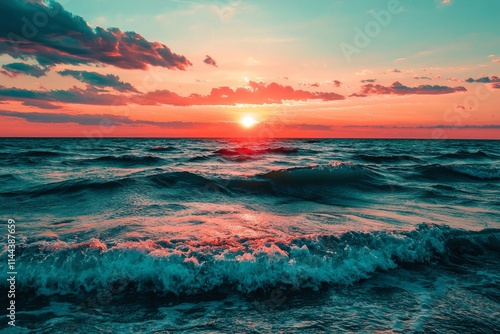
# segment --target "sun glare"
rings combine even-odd
[[[258,123],[254,118],[254,117],[250,115],[246,115],[240,120],[241,125],[247,128],[249,128],[253,126]]]

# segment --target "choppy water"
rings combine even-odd
[[[297,333],[369,332],[492,333],[500,328],[500,147],[498,141],[344,140],[281,140],[250,142],[243,140],[132,139],[0,139],[0,216],[5,223],[9,217],[17,221],[18,327],[23,332],[56,333],[79,332],[93,333],[242,332],[253,333],[272,332]],[[2,245],[1,273],[7,272],[7,244]]]

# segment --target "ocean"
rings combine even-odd
[[[240,139],[14,139],[0,139],[0,214],[4,236],[8,234],[7,221],[15,220],[15,330],[7,324],[9,300],[2,292],[0,305],[4,312],[0,333],[438,333],[492,333],[500,331],[500,141],[434,140],[281,139],[253,141]],[[0,271],[7,277],[9,251],[6,236],[2,245]],[[2,278],[3,289],[9,289],[9,282]]]

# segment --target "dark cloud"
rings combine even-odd
[[[0,71],[1,73],[10,77],[16,77],[20,75],[25,75],[32,76],[38,78],[46,75],[50,68],[43,68],[36,65],[31,65],[23,63],[12,63],[10,64],[1,65],[4,71]]]
[[[391,72],[396,73],[400,73],[402,72],[398,69],[392,69]]]
[[[78,114],[56,113],[28,112],[17,112],[6,110],[0,110],[0,116],[20,118],[32,123],[73,123],[85,126],[109,126],[132,125],[147,125],[156,126],[164,128],[169,128],[184,129],[218,125],[229,126],[235,126],[235,123],[226,123],[188,122],[180,122],[176,121],[170,122],[164,122],[141,120],[133,120],[125,116],[120,116],[109,114],[102,114],[98,115],[92,114]],[[306,131],[310,130],[321,131],[332,131],[332,126],[313,124],[306,124],[287,124],[283,126],[288,129]]]
[[[184,56],[173,53],[167,46],[158,42],[150,42],[140,35],[134,32],[124,32],[117,28],[104,29],[100,27],[92,29],[82,17],[71,14],[55,1],[46,4],[42,1],[18,0],[0,1],[0,54],[7,54],[15,58],[28,59],[36,59],[41,66],[53,66],[57,64],[106,64],[127,69],[147,69],[150,65],[183,70],[188,66],[192,65]]]
[[[362,83],[373,83],[377,81],[376,79],[364,79],[366,80],[361,80]]]
[[[500,89],[500,83],[493,83],[491,87],[495,89]]]
[[[143,94],[137,94],[130,96],[106,93],[91,87],[84,89],[74,87],[68,90],[34,91],[25,89],[0,87],[0,100],[11,100],[18,101],[35,100],[53,102],[100,105],[124,105],[132,103],[142,105],[159,105],[164,104],[178,106],[207,105],[265,104],[280,104],[287,100],[297,101],[318,100],[323,101],[344,100],[344,96],[331,92],[312,92],[294,89],[290,86],[285,86],[274,83],[269,84],[250,82],[248,87],[242,87],[235,89],[228,87],[213,88],[209,95],[192,94],[188,96],[182,96],[167,90],[159,90]]]
[[[211,65],[217,67],[218,67],[215,60],[210,56],[208,55],[206,55],[206,57],[203,62],[206,64]]]
[[[466,82],[471,83],[477,82],[480,83],[500,83],[500,78],[496,76],[492,76],[488,77],[484,77],[476,79],[470,78],[467,79]]]
[[[60,71],[58,73],[63,76],[70,76],[82,82],[93,86],[102,87],[110,87],[118,91],[123,92],[138,92],[136,88],[135,88],[129,83],[122,82],[118,76],[110,74],[104,75],[95,72],[68,70]]]
[[[43,101],[31,100],[27,100],[22,103],[22,104],[26,106],[35,107],[42,109],[59,109],[63,107],[61,106],[55,105],[49,102]]]
[[[342,83],[340,81],[336,80],[334,80],[333,83],[335,87],[340,87]]]
[[[494,125],[465,125],[461,126],[449,125],[439,125],[417,126],[400,126],[378,125],[348,125],[343,128],[369,128],[392,129],[500,129],[500,125]]]
[[[315,124],[288,124],[284,126],[284,127],[288,129],[297,130],[302,130],[307,131],[311,130],[316,131],[331,131],[332,127],[331,126]]]
[[[403,95],[413,95],[411,94],[428,95],[448,94],[462,91],[468,91],[462,86],[453,87],[434,85],[420,85],[416,87],[410,87],[402,85],[400,82],[395,82],[390,86],[385,86],[378,84],[367,84],[362,86],[360,94],[369,95],[382,95],[386,94]]]
[[[417,77],[419,76],[415,76],[414,79],[419,80],[433,80],[429,77],[423,76]]]
[[[367,95],[363,94],[354,93],[350,95],[348,96],[350,97],[367,97]]]
[[[109,114],[96,115],[90,114],[80,114],[50,113],[26,112],[16,112],[5,110],[0,110],[0,116],[14,117],[24,119],[29,122],[38,123],[74,123],[82,125],[103,125],[107,126],[122,125],[151,125],[163,127],[178,128],[187,128],[201,126],[209,124],[210,123],[182,122],[160,122],[141,120],[132,120],[128,117]]]
[[[6,88],[0,85],[0,100],[22,101],[24,102],[28,100],[54,102],[97,105],[125,105],[127,100],[118,95],[108,94],[100,94],[100,93],[90,89],[85,90],[75,87],[68,90],[35,91],[16,88]],[[34,105],[32,101],[30,105]]]

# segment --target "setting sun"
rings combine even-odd
[[[241,125],[247,128],[249,128],[253,126],[258,123],[254,118],[254,117],[250,115],[246,115],[240,120]]]

